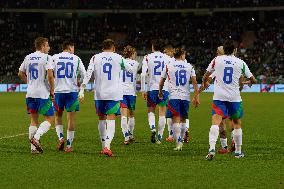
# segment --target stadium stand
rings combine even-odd
[[[91,53],[101,50],[100,43],[104,38],[110,37],[116,40],[118,52],[125,45],[130,44],[136,47],[140,57],[150,51],[151,38],[162,38],[168,44],[175,46],[183,46],[187,51],[187,58],[195,67],[200,77],[210,61],[215,55],[215,50],[217,46],[221,45],[225,38],[232,37],[238,44],[239,48],[238,55],[246,61],[252,70],[258,77],[260,82],[283,83],[284,67],[284,38],[283,34],[284,26],[284,18],[280,11],[273,11],[237,12],[225,12],[197,15],[192,13],[128,14],[91,14],[85,13],[61,14],[21,12],[8,12],[2,11],[0,19],[1,32],[0,37],[1,42],[0,63],[0,83],[18,81],[16,75],[20,64],[27,53],[33,51],[33,39],[40,35],[47,36],[50,40],[51,50],[50,55],[59,52],[61,42],[66,39],[71,39],[75,41],[77,54],[82,57],[83,61],[87,66]],[[180,0],[175,4],[171,1],[163,1],[159,7],[159,3],[154,3],[155,7],[151,7],[150,0],[142,4],[139,0],[130,6],[128,0],[120,1],[119,6],[114,5],[119,1],[94,1],[98,4],[92,4],[93,1],[85,0],[80,3],[79,8],[133,8],[187,8],[193,6],[189,2]],[[32,4],[28,1],[22,0],[15,1],[1,1],[1,6],[5,8],[31,8],[69,8],[76,5],[77,1],[45,1],[39,0]],[[272,6],[269,0],[262,0],[236,2],[225,5],[229,7],[264,6]],[[194,4],[201,2],[199,7],[211,7],[210,1],[189,1]],[[283,1],[274,1],[273,6],[282,5]],[[218,6],[219,1],[212,1],[212,5]]]

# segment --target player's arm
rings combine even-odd
[[[80,89],[78,96],[80,102],[83,102],[84,98],[84,90],[86,87],[86,86],[88,83],[93,73],[95,64],[95,56],[93,56],[90,61],[87,71],[85,75],[82,83]]]
[[[26,73],[20,70],[19,69],[18,75],[21,80],[25,83],[27,83],[27,80]]]
[[[242,74],[241,77],[239,79],[239,90],[242,91],[244,86],[244,83],[243,83],[245,80],[245,78]]]
[[[128,63],[127,63],[123,57],[121,57],[121,62],[120,63],[121,69],[131,73],[134,73],[135,71],[134,67],[132,66]]]
[[[54,88],[55,90],[54,81],[54,75],[53,71],[54,67],[54,61],[52,57],[48,55],[47,58],[45,66],[45,68],[47,72],[47,77],[50,87],[50,97],[53,101],[54,97]]]
[[[54,98],[54,79],[53,70],[52,69],[48,69],[47,72],[48,81],[50,86],[50,96],[53,101]]]
[[[212,79],[212,77],[210,80],[210,76],[215,70],[215,62],[216,58],[214,58],[210,63],[207,69],[206,70],[205,74],[203,75],[202,82],[201,86],[199,90],[199,93],[203,92],[204,90],[208,88]]]
[[[26,68],[26,58],[25,58],[21,65],[19,69],[18,76],[24,83],[27,83]]]
[[[82,82],[83,82],[85,75],[86,77],[86,71],[83,63],[79,57],[78,61],[79,61],[78,73],[80,76],[81,77],[77,79],[77,83],[79,87]]]
[[[168,68],[166,64],[166,68],[165,71],[163,71],[161,75],[161,79],[159,83],[159,94],[158,95],[161,100],[163,97],[163,90],[162,92],[164,85],[165,81],[167,77]]]
[[[198,107],[200,104],[199,94],[197,80],[196,81],[196,76],[192,76],[191,79],[194,90],[194,94],[193,101],[192,100],[194,107]]]
[[[207,89],[210,85],[210,83],[211,83],[213,79],[212,80],[213,76],[212,74],[211,74],[208,79],[208,81],[203,84],[203,81],[202,84],[200,87],[198,92],[200,93]]]
[[[147,99],[146,88],[146,77],[148,69],[148,60],[147,56],[145,56],[142,62],[142,66],[141,81],[141,88],[142,96],[144,99],[145,100]]]
[[[198,107],[199,104],[200,106],[199,94],[197,81],[196,76],[195,70],[192,66],[191,75],[191,79],[194,90],[194,94],[193,101],[192,101],[194,106],[197,107]]]
[[[204,91],[204,90],[208,88],[212,80],[213,79],[209,76],[213,73],[207,71],[206,72],[203,77],[202,79],[202,83],[200,88],[199,89],[198,93],[200,93]]]
[[[244,81],[243,80],[242,84],[248,84],[251,88],[252,84],[256,84],[257,82],[256,78],[254,77],[250,70],[245,62],[243,62],[242,74],[247,78],[249,79]]]

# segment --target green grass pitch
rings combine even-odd
[[[1,104],[0,135],[0,189],[17,188],[103,188],[124,188],[143,188],[147,189],[154,188],[237,188],[284,188],[284,94],[261,94],[257,93],[243,94],[245,115],[243,121],[243,147],[246,157],[242,159],[235,159],[231,154],[223,155],[218,154],[212,162],[204,159],[208,149],[208,134],[211,123],[211,104],[212,94],[202,94],[200,98],[202,104],[198,109],[190,108],[190,132],[192,139],[189,144],[185,144],[182,152],[173,151],[175,144],[164,142],[160,145],[150,143],[150,135],[145,104],[139,93],[137,105],[135,133],[136,143],[126,146],[122,145],[123,139],[120,127],[120,122],[118,118],[115,137],[111,147],[116,157],[110,158],[98,154],[101,148],[98,134],[97,123],[97,118],[93,104],[93,97],[92,93],[87,93],[85,101],[77,115],[77,121],[74,144],[74,153],[68,154],[56,151],[57,138],[54,128],[41,138],[44,153],[39,155],[31,155],[28,141],[27,134],[22,135],[11,138],[2,138],[28,132],[29,119],[25,111],[25,97],[23,93],[0,93],[0,99]],[[164,139],[167,135],[167,129],[165,129]],[[220,146],[219,140],[216,146]]]

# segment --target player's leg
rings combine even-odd
[[[209,144],[210,146],[208,154],[206,157],[207,160],[211,160],[214,158],[215,154],[215,148],[216,144],[219,134],[219,126],[222,121],[223,116],[224,117],[227,117],[227,108],[225,102],[216,100],[214,100],[212,106],[212,124],[210,128],[209,135]]]
[[[232,102],[230,103],[229,104],[229,114],[233,121],[234,129],[234,136],[233,136],[235,144],[235,156],[236,158],[240,158],[244,157],[244,155],[241,148],[242,146],[242,132],[241,123],[241,119],[243,116],[243,107],[242,102]]]
[[[148,122],[150,127],[151,133],[151,141],[152,143],[156,143],[156,135],[155,118],[155,110],[157,103],[158,96],[156,92],[154,91],[150,91],[148,92],[147,93],[147,99],[148,115]]]
[[[163,133],[165,128],[166,122],[166,116],[165,118],[167,108],[169,93],[168,91],[163,91],[163,99],[160,99],[158,98],[159,111],[159,115],[158,130],[158,139],[157,143],[161,143],[163,137]],[[158,93],[157,96],[158,97]]]
[[[229,152],[228,147],[227,141],[226,126],[226,120],[224,119],[219,126],[220,141],[221,145],[221,150],[220,148],[218,152],[221,154],[225,154]]]
[[[134,142],[135,141],[134,134],[135,123],[135,119],[134,114],[135,116],[134,110],[129,110],[129,118],[128,122],[129,128],[129,138],[130,142]]]
[[[39,141],[41,137],[42,136],[49,130],[51,125],[54,121],[54,110],[53,105],[50,99],[38,99],[39,110],[38,113],[44,115],[45,122],[44,120],[39,126],[34,136],[31,140],[31,142],[36,148],[39,152],[43,152],[43,150],[41,146]]]
[[[121,104],[121,110],[120,108],[121,114],[121,127],[124,138],[124,144],[127,145],[129,144],[129,132],[127,120],[127,114],[128,110],[127,107],[123,107],[125,106]]]
[[[189,137],[188,128],[189,130],[189,123],[188,114],[189,110],[190,102],[186,100],[179,100],[180,102],[180,110],[179,110],[181,118],[181,131],[182,141],[186,143],[188,143]]]
[[[165,115],[166,111],[166,106],[160,106],[159,104],[159,114],[158,129],[158,138],[157,143],[160,144],[162,140],[163,136],[164,128],[165,130],[166,119]]]
[[[173,133],[174,135],[173,129],[173,125],[172,118],[168,118],[167,115],[169,110],[167,108],[166,115],[167,119],[166,117],[166,124],[167,122],[169,136],[166,138],[166,141],[171,142],[175,141],[174,140],[174,138]]]
[[[105,115],[107,115],[106,124],[106,139],[105,143],[104,154],[109,156],[113,156],[113,154],[111,150],[110,149],[111,143],[114,137],[115,131],[115,120],[117,115],[120,115],[120,102],[118,101],[106,101],[105,104],[105,111],[106,109]]]
[[[33,98],[26,98],[27,113],[30,115],[29,135],[29,139],[31,142],[31,140],[34,136],[37,130],[38,120],[38,112],[37,114],[38,109],[37,100]],[[38,152],[33,144],[31,144],[31,153],[35,154],[40,152]]]
[[[30,119],[29,134],[29,140],[31,140],[34,136],[37,130],[38,120],[39,115],[36,113],[31,113],[30,115]],[[39,153],[39,152],[33,144],[31,144],[31,153],[35,154]]]
[[[55,128],[58,138],[58,143],[57,148],[59,151],[63,151],[64,150],[64,146],[65,140],[64,142],[63,125],[62,119],[65,103],[66,103],[65,94],[63,93],[55,93],[54,106],[56,111],[55,114]]]
[[[59,142],[58,143],[57,148],[59,151],[63,151],[64,150],[64,146],[65,140],[64,142],[63,127],[62,120],[63,112],[61,111],[56,111],[55,114],[55,125],[56,125],[55,127]]]
[[[76,112],[67,112],[67,121],[68,125],[67,132],[67,145],[65,151],[66,152],[71,152],[73,151],[72,144],[74,139],[75,129],[75,118]]]
[[[230,126],[231,140],[231,147],[229,151],[232,152],[236,151],[235,150],[234,134],[234,125],[232,119],[230,118],[228,122],[229,127]]]
[[[72,147],[73,139],[74,141],[75,127],[75,116],[77,111],[79,111],[79,107],[78,94],[77,92],[66,93],[66,103],[65,103],[67,114],[67,122],[68,126],[67,131],[67,145],[65,151],[66,152],[71,152],[73,151]]]
[[[186,125],[184,126],[182,126],[182,130],[185,126],[185,134],[183,135],[184,137],[183,141],[186,143],[188,143],[190,139],[189,130],[189,119],[186,119],[185,123],[182,123]]]
[[[129,96],[128,105],[129,121],[128,119],[129,134],[129,138],[130,142],[131,142],[135,141],[134,136],[135,119],[134,117],[135,113],[136,101],[136,96],[131,96],[133,95]]]
[[[234,133],[235,149],[235,156],[236,158],[240,158],[244,157],[244,155],[241,148],[242,146],[242,132],[241,123],[241,119],[233,119],[234,129]]]
[[[100,153],[102,154],[103,152],[104,147],[105,149],[106,133],[106,122],[107,116],[104,114],[105,110],[104,105],[104,101],[100,100],[95,100],[95,104],[96,112],[99,118],[98,126],[99,136],[100,134],[100,139],[102,146],[102,151]]]
[[[182,143],[181,128],[181,117],[179,116],[173,116],[173,125],[174,135],[176,142],[176,147],[173,149],[176,151],[182,151]]]

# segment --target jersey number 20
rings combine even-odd
[[[72,78],[73,76],[74,68],[72,67],[74,67],[73,63],[69,62],[68,61],[65,65],[65,62],[59,62],[58,61],[57,66],[59,66],[58,70],[57,71],[57,78]]]

